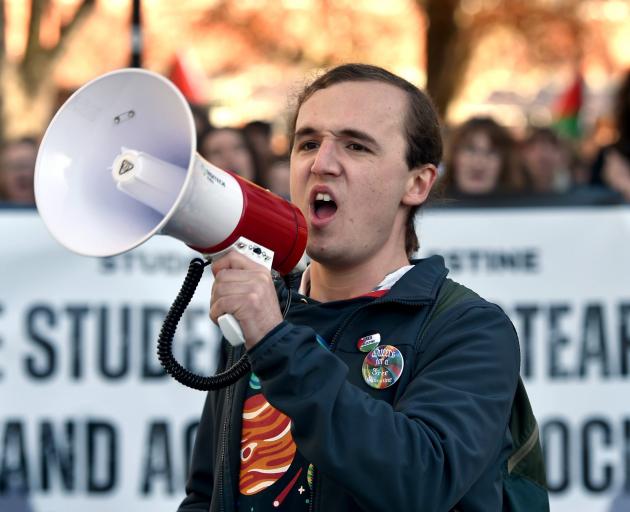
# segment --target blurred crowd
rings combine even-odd
[[[438,204],[469,206],[473,205],[566,204],[609,204],[630,201],[630,71],[617,91],[614,111],[615,139],[589,153],[584,153],[582,141],[565,138],[552,125],[531,127],[524,133],[518,135],[491,117],[473,117],[458,125],[445,128],[445,154],[440,169],[440,180],[437,188]],[[205,109],[192,107],[198,135],[197,149],[202,156],[220,168],[234,172],[285,198],[289,198],[289,155],[273,148],[274,123],[257,119],[242,126],[224,127],[211,126]],[[23,137],[3,142],[0,153],[0,204],[34,206],[33,178],[39,137]]]

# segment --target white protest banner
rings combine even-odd
[[[468,286],[486,298],[501,305],[512,320],[519,334],[522,357],[522,375],[541,429],[551,493],[551,510],[555,512],[618,512],[629,510],[630,470],[630,207],[617,206],[601,208],[440,209],[427,212],[418,222],[423,257],[437,252],[444,256],[451,278]]]
[[[157,336],[166,310],[179,290],[190,259],[197,255],[178,241],[159,237],[124,255],[107,259],[83,258],[67,251],[52,240],[34,210],[0,210],[0,405],[0,511],[5,512],[48,512],[173,511],[183,496],[187,460],[205,394],[187,389],[163,374],[155,353]],[[423,255],[442,253],[453,278],[501,305],[512,318],[521,339],[523,376],[539,422],[547,458],[553,512],[620,512],[627,509],[630,486],[630,273],[630,207],[599,208],[431,210],[418,222]],[[178,330],[175,345],[176,357],[195,372],[209,374],[214,370],[217,332],[207,318],[210,280],[206,275]],[[27,498],[6,491],[27,487]]]
[[[49,512],[174,511],[183,497],[189,454],[206,394],[184,387],[165,374],[156,356],[156,342],[162,322],[186,275],[189,260],[198,255],[177,240],[154,236],[148,243],[126,254],[106,259],[88,258],[72,254],[53,240],[35,211],[0,209],[0,401],[0,508],[4,512]],[[191,370],[205,375],[214,373],[218,331],[208,318],[211,277],[208,269],[189,308],[180,322],[173,347],[177,359]],[[19,496],[24,488],[29,492],[26,497]]]

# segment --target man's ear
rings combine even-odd
[[[431,164],[423,164],[421,166],[411,169],[405,186],[405,192],[401,200],[402,204],[409,206],[416,206],[425,202],[437,178],[437,169],[435,165]]]

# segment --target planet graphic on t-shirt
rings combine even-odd
[[[247,399],[244,404],[241,449],[241,463],[239,483],[240,493],[248,495],[253,495],[265,489],[274,483],[286,473],[294,459],[296,448],[290,431],[291,423],[289,418],[270,405],[261,393]]]

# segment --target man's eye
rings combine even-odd
[[[307,151],[315,149],[319,146],[318,145],[317,143],[313,141],[306,141],[299,144],[299,149],[301,150],[305,150]]]
[[[368,151],[368,148],[361,144],[357,143],[351,143],[347,146],[349,150],[356,151]]]

